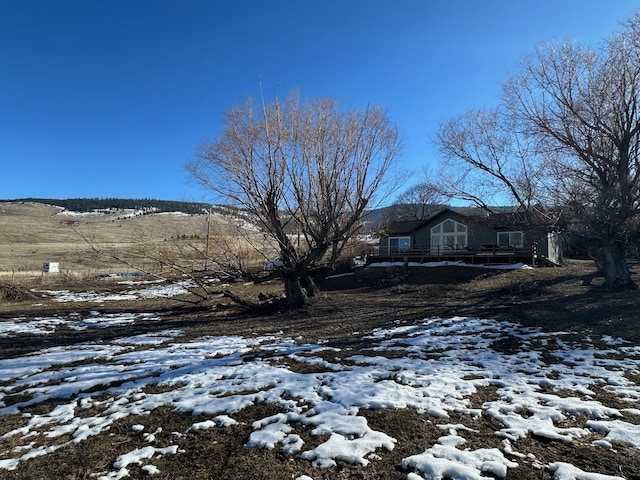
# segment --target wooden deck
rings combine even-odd
[[[423,263],[447,261],[486,265],[497,264],[513,264],[522,263],[532,266],[539,266],[539,261],[536,244],[528,248],[500,247],[493,245],[484,245],[476,247],[467,247],[463,249],[440,249],[436,250],[427,248],[415,249],[400,252],[376,247],[370,249],[367,253],[367,264],[385,262],[402,262]]]

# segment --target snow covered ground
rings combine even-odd
[[[68,290],[38,290],[34,292],[45,297],[50,297],[57,302],[79,302],[102,303],[108,301],[120,301],[162,297],[167,298],[187,293],[190,286],[194,285],[188,280],[179,283],[159,284],[150,286],[140,287],[152,283],[160,283],[164,282],[163,280],[155,281],[136,281],[128,280],[118,282],[118,284],[136,286],[127,291],[115,293],[108,293],[91,291],[83,292],[71,292]]]
[[[126,313],[106,314],[95,311],[91,311],[89,316],[82,316],[77,313],[72,313],[68,315],[61,315],[49,317],[38,317],[29,319],[22,317],[0,322],[0,337],[14,337],[20,334],[41,335],[54,333],[58,329],[63,326],[76,330],[85,330],[91,328],[105,328],[117,326],[133,324],[138,320],[161,320],[157,315],[150,313]]]
[[[21,464],[108,431],[115,421],[132,415],[141,420],[134,427],[149,446],[127,451],[126,444],[107,470],[94,472],[99,480],[127,478],[130,464],[141,465],[150,476],[157,472],[154,457],[189,454],[175,444],[155,445],[155,434],[144,425],[144,414],[162,406],[208,418],[175,435],[182,436],[215,426],[227,428],[238,421],[233,417],[246,406],[262,403],[276,405],[281,413],[254,421],[247,448],[282,449],[286,454],[306,459],[321,471],[341,461],[365,467],[378,461],[377,452],[394,449],[398,441],[387,433],[371,428],[360,409],[413,409],[425,415],[425,422],[441,421],[442,437],[426,450],[419,449],[401,461],[408,480],[452,478],[468,479],[501,478],[525,462],[562,480],[610,480],[622,477],[584,471],[560,458],[548,463],[514,447],[516,440],[533,436],[564,442],[588,441],[597,448],[613,449],[616,441],[640,449],[640,425],[626,421],[631,417],[640,421],[640,388],[624,374],[640,375],[640,348],[609,337],[588,339],[579,345],[563,332],[548,333],[504,322],[475,318],[437,318],[397,324],[392,328],[374,330],[363,335],[375,346],[367,354],[337,350],[323,341],[311,343],[302,338],[287,338],[282,333],[247,338],[236,336],[203,337],[186,342],[179,330],[166,330],[120,338],[110,343],[96,342],[49,348],[25,356],[0,360],[0,418],[20,414],[22,424],[0,437],[0,471],[19,469]],[[0,335],[49,334],[63,324],[71,328],[103,328],[157,317],[128,314],[109,316],[94,312],[89,318],[55,317],[26,320],[22,318],[0,322]],[[479,417],[494,418],[500,428],[495,432],[503,447],[474,449],[465,446],[474,433],[470,421]],[[595,386],[627,402],[623,410],[608,407],[595,400]],[[470,398],[480,387],[497,387],[496,398],[472,409]],[[328,435],[326,441],[311,449],[295,431],[307,428],[312,435]],[[494,348],[503,340],[518,341],[520,347],[510,355]],[[46,413],[26,414],[24,408],[56,399]],[[445,422],[454,412],[469,420],[468,424]],[[564,421],[583,416],[589,419],[581,426],[567,426]],[[312,373],[300,373],[293,364],[313,365]],[[151,384],[163,387],[149,391]]]

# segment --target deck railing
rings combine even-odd
[[[374,257],[392,257],[396,258],[411,257],[448,257],[465,256],[490,257],[529,256],[533,254],[533,246],[529,245],[521,247],[505,246],[483,244],[472,246],[440,246],[413,248],[406,250],[400,250],[391,248],[384,246],[378,246],[370,247],[367,254]]]

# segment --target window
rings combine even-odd
[[[442,251],[465,249],[468,245],[468,231],[467,226],[451,219],[448,219],[431,228],[431,247],[432,253],[438,253]]]
[[[411,245],[411,237],[389,237],[389,253],[405,252],[409,250]]]
[[[503,247],[509,247],[522,248],[524,244],[524,236],[523,232],[498,232],[497,237],[497,242],[498,246]]]

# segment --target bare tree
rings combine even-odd
[[[426,220],[442,208],[441,204],[444,197],[441,194],[428,171],[425,171],[423,181],[411,186],[398,196],[393,205],[389,216],[396,220],[400,219],[407,220]]]
[[[591,245],[594,258],[605,275],[605,286],[616,289],[636,287],[631,278],[626,259],[629,243],[640,234],[638,218],[640,203],[640,13],[625,21],[622,32],[611,37],[596,50],[572,43],[540,45],[534,55],[523,60],[520,71],[506,82],[502,106],[493,112],[469,113],[471,121],[455,121],[442,127],[436,138],[447,160],[459,166],[460,177],[467,182],[461,190],[470,198],[485,202],[485,184],[468,181],[480,172],[495,183],[490,184],[525,208],[535,205],[562,207],[573,232]],[[498,120],[484,133],[480,119],[488,115]]]
[[[301,104],[298,92],[293,92],[282,102],[276,98],[272,104],[262,103],[258,110],[250,99],[242,106],[231,108],[224,117],[224,130],[217,140],[202,145],[197,158],[186,167],[196,179],[228,202],[252,213],[262,227],[278,245],[288,306],[304,305],[315,288],[310,276],[310,270],[323,262],[331,263],[337,259],[348,240],[356,231],[365,208],[392,187],[390,169],[398,157],[401,147],[397,130],[380,107],[374,106],[361,111],[341,111],[333,99],[320,99]]]
[[[491,110],[471,110],[456,118],[441,124],[436,134],[436,142],[439,146],[442,158],[436,189],[441,195],[451,198],[462,199],[490,212],[495,205],[505,204],[516,205],[524,212],[530,211],[540,205],[546,197],[544,180],[545,158],[535,154],[531,141],[513,129],[513,125],[502,109]]]

